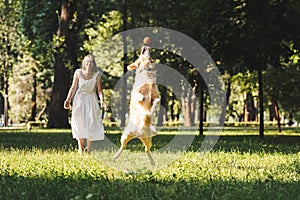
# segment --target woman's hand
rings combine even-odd
[[[64,108],[66,109],[70,109],[70,102],[68,101],[64,101]]]
[[[100,101],[100,104],[102,108],[106,111],[107,111],[107,106],[104,101]]]

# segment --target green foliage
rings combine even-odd
[[[53,64],[54,60],[53,54],[55,49],[53,47],[55,46],[52,42],[54,35],[57,31],[58,23],[58,18],[57,13],[61,6],[61,2],[57,1],[49,1],[31,0],[22,0],[21,20],[23,32],[30,42],[28,49],[33,57],[39,64],[37,67],[37,77],[39,82],[42,83],[42,87],[45,89],[52,87],[52,81],[54,73],[54,68]]]
[[[257,98],[258,90],[256,81],[258,76],[248,70],[243,73],[242,72],[238,73],[235,75],[231,76],[227,74],[223,75],[224,79],[224,80],[229,79],[230,79],[231,83],[231,92],[228,104],[226,116],[228,120],[232,121],[241,120],[244,114],[244,108],[245,104],[246,96],[247,93],[251,93],[257,101]]]
[[[122,39],[119,37],[112,37],[120,31],[122,23],[121,15],[119,11],[112,11],[106,14],[103,14],[102,19],[95,28],[89,28],[85,30],[88,37],[84,44],[84,49],[89,52],[90,52],[94,55],[97,64],[102,70],[106,72],[112,76],[116,76],[120,77],[123,73],[123,64],[122,60],[124,52],[123,51]]]
[[[7,93],[8,87],[7,82],[11,74],[11,71],[13,67],[14,63],[17,59],[17,57],[21,54],[22,48],[22,34],[20,31],[20,18],[18,17],[20,10],[20,2],[15,3],[8,1],[1,1],[0,4],[0,62],[0,78],[1,82],[0,89],[0,93]]]
[[[32,102],[31,101],[31,93],[32,89],[31,84],[33,74],[35,74],[39,66],[38,62],[33,57],[30,51],[32,43],[24,34],[21,24],[21,7],[22,5],[20,1],[13,2],[6,0],[4,4],[0,3],[1,11],[1,17],[0,21],[1,25],[0,34],[0,42],[1,48],[0,52],[1,58],[1,65],[0,69],[1,73],[1,93],[8,93],[8,101],[10,106],[9,113],[9,117],[13,122],[17,123],[21,121],[25,121],[30,115]],[[42,90],[39,96],[39,97],[43,96]],[[1,108],[1,113],[3,113]]]
[[[85,29],[86,34],[88,38],[84,43],[84,50],[93,54],[95,58],[97,66],[98,66],[102,73],[102,86],[104,89],[105,101],[110,104],[112,104],[111,99],[112,96],[116,98],[118,94],[114,93],[114,88],[116,85],[117,81],[123,74],[124,63],[123,59],[124,53],[122,39],[119,35],[115,35],[120,31],[122,24],[122,17],[120,12],[116,10],[113,10],[109,12],[102,15],[100,22],[96,25],[89,28]],[[112,116],[110,112],[108,118],[119,117],[117,116]],[[115,109],[118,109],[122,107],[116,106]],[[92,24],[95,22],[89,22]]]
[[[21,112],[25,110],[31,111],[31,97],[32,85],[33,77],[32,75],[34,70],[37,66],[36,60],[31,57],[29,53],[24,50],[23,53],[23,57],[19,58],[12,71],[12,75],[9,82],[10,83],[9,98],[9,102],[13,105],[10,110],[10,119],[15,123],[23,122],[30,118],[31,112]],[[39,90],[39,96],[43,95],[42,90]]]
[[[159,0],[105,1],[92,0],[88,1],[76,1],[76,11],[71,18],[70,28],[74,33],[76,41],[73,64],[67,58],[64,62],[71,72],[80,66],[83,56],[90,52],[95,55],[98,66],[104,71],[103,78],[103,84],[105,89],[114,87],[116,82],[123,72],[123,50],[118,38],[107,41],[110,37],[124,29],[122,19],[125,7],[127,11],[127,29],[138,27],[153,26],[169,28],[186,34],[200,43],[209,53],[217,63],[220,71],[226,77],[226,81],[233,82],[233,93],[229,112],[242,112],[242,91],[247,90],[256,91],[257,84],[240,75],[250,73],[252,77],[257,77],[251,70],[260,69],[267,69],[264,77],[266,101],[273,97],[280,98],[280,104],[285,111],[292,111],[296,118],[299,112],[298,89],[299,36],[299,32],[296,27],[299,27],[299,2],[292,0],[285,1],[277,0],[237,0],[226,2],[222,0],[203,0],[199,1],[189,0],[185,1],[177,0]],[[15,1],[3,0],[0,4],[0,62],[0,89],[3,93],[6,87],[9,91],[10,112],[14,121],[22,121],[27,119],[30,112],[30,100],[31,82],[33,78],[30,74],[36,75],[38,83],[38,96],[37,100],[38,110],[42,107],[53,84],[55,70],[54,65],[54,52],[61,51],[67,39],[63,37],[57,38],[61,5],[62,1],[28,0]],[[192,66],[183,59],[173,56],[171,52],[154,50],[154,56],[162,63],[167,63],[186,77],[191,83],[195,83],[195,77],[191,76]],[[17,99],[16,91],[22,84],[24,88]],[[4,112],[2,106],[3,102],[0,97],[0,113]],[[128,63],[134,59],[134,55],[130,54]],[[106,97],[110,96],[113,92],[106,90]],[[282,60],[288,65],[284,67],[280,67]],[[282,68],[283,72],[281,77],[281,71],[275,72],[278,68]],[[236,85],[238,77],[242,77]],[[9,85],[4,81],[9,80]],[[273,75],[279,78],[275,80]],[[17,112],[20,116],[14,116]]]
[[[284,130],[283,135],[277,135],[272,131],[267,131],[265,139],[261,140],[252,134],[257,134],[252,130],[228,130],[224,131],[212,152],[205,154],[199,154],[198,150],[201,145],[202,138],[194,142],[187,152],[171,153],[156,156],[164,156],[168,158],[179,157],[175,161],[159,169],[153,169],[149,168],[129,171],[125,169],[134,165],[141,167],[141,162],[134,163],[124,167],[124,171],[119,171],[110,166],[120,163],[120,159],[113,162],[109,152],[104,151],[99,154],[95,151],[90,155],[78,156],[76,149],[76,141],[71,139],[70,130],[63,130],[35,129],[30,132],[23,130],[10,130],[0,129],[0,195],[1,199],[196,199],[245,199],[299,199],[300,162],[299,129]],[[167,130],[155,137],[154,144],[154,150],[167,144],[178,133]],[[142,148],[142,143],[132,141],[127,145],[131,149],[129,154],[133,155]],[[119,134],[106,134],[113,143],[119,138]],[[136,160],[142,160],[143,154],[136,154]]]
[[[295,49],[295,44],[293,43],[288,46],[290,46],[291,56],[287,59],[283,59],[279,66],[273,67],[269,66],[264,75],[265,82],[266,82],[264,90],[268,94],[269,100],[277,100],[281,107],[287,117],[290,113],[294,115],[293,117],[298,121],[300,120],[299,116],[300,112],[300,93],[299,88],[300,82],[299,77],[300,75],[299,50]]]

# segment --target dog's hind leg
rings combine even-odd
[[[155,162],[151,155],[150,150],[152,146],[152,137],[148,137],[146,138],[140,138],[140,139],[143,143],[145,147],[145,151],[149,159],[151,164],[154,165],[155,165]]]
[[[135,137],[136,136],[134,136],[130,134],[123,134],[121,137],[121,146],[117,152],[113,157],[115,159],[117,159],[125,148],[126,148],[127,143]]]
[[[155,165],[155,162],[150,152],[146,153],[149,159],[151,164],[154,165]]]
[[[113,159],[117,159],[119,157],[123,150],[124,149],[120,148],[119,149],[117,152],[113,157]]]

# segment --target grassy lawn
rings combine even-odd
[[[165,129],[161,130],[159,135],[153,138],[153,156],[157,163],[157,166],[151,166],[143,152],[143,146],[137,139],[129,142],[127,150],[115,161],[111,158],[118,146],[121,130],[106,130],[107,140],[94,143],[94,151],[89,155],[78,155],[76,149],[78,144],[72,138],[70,130],[56,129],[34,129],[29,131],[22,129],[0,129],[0,199],[127,199],[229,199],[285,199],[289,200],[300,199],[300,129],[284,129],[280,135],[274,130],[266,130],[265,139],[259,139],[257,130],[249,129],[224,129],[211,152],[203,153],[200,149],[206,136],[196,137],[186,151],[171,151],[160,152],[159,150],[171,142],[179,132],[177,130]],[[196,134],[196,131],[187,130],[183,133],[188,137]]]

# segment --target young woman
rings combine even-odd
[[[91,152],[92,141],[100,140],[104,140],[104,129],[102,121],[101,112],[98,101],[97,92],[100,100],[100,104],[106,111],[107,107],[104,101],[104,96],[102,90],[101,80],[100,73],[97,69],[94,57],[89,54],[83,60],[82,64],[82,68],[75,71],[73,81],[64,104],[65,109],[70,109],[70,103],[73,97],[72,110],[71,125],[73,138],[78,141],[78,150],[79,154],[82,154],[84,150],[84,140],[86,140],[87,148],[86,146],[87,154]]]

